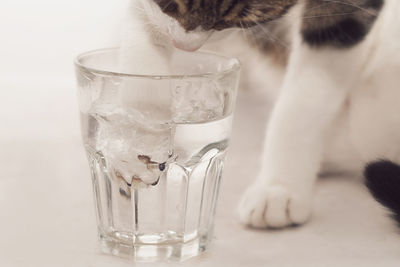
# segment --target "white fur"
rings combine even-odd
[[[208,38],[212,34],[199,30],[186,34],[184,30],[177,21],[166,15],[162,11],[153,1],[145,0],[132,0],[129,6],[127,15],[124,24],[124,30],[121,43],[119,63],[121,72],[139,75],[169,75],[171,72],[169,64],[174,44],[185,50],[195,50],[201,46]],[[161,105],[168,106],[169,90],[158,89],[150,84],[145,79],[124,79],[119,91],[120,99],[123,106],[134,107],[146,105],[146,103],[157,103]]]
[[[156,29],[147,16],[142,0],[132,1],[128,9],[128,13],[124,23],[124,31],[122,38],[120,49],[119,67],[121,72],[138,75],[170,75],[169,60],[172,50],[168,37]],[[168,98],[169,90],[159,90],[150,84],[148,80],[144,79],[124,79],[119,90],[119,96],[121,105],[128,108],[146,105],[151,99],[152,103],[158,103],[162,104]]]
[[[400,114],[398,106],[400,99],[400,59],[396,51],[400,51],[400,20],[398,16],[400,9],[400,3],[396,0],[387,0],[384,8],[367,39],[352,49],[346,50],[323,49],[323,50],[312,49],[300,43],[298,34],[294,36],[294,44],[287,73],[284,79],[282,91],[271,119],[266,137],[262,169],[254,184],[249,187],[239,206],[239,214],[243,223],[256,227],[282,227],[287,225],[304,223],[311,214],[311,202],[313,188],[318,172],[335,171],[355,171],[360,173],[365,163],[381,158],[387,158],[395,161],[400,159]],[[321,169],[321,163],[336,169]]]
[[[156,28],[151,22],[150,18],[151,14],[147,15],[145,7],[142,0],[135,0],[137,1],[132,1],[128,9],[128,13],[125,20],[124,27],[124,32],[122,36],[120,63],[121,71],[141,75],[151,75],[156,74],[161,75],[165,75],[169,74],[168,63],[171,45],[169,43],[168,37]]]
[[[179,48],[184,50],[191,51],[197,50],[199,48],[205,43],[212,33],[211,31],[203,31],[200,26],[195,31],[186,32],[184,28],[174,19],[170,17],[162,12],[159,6],[152,1],[146,0],[131,0],[135,3],[141,5],[144,9],[146,16],[151,23],[155,28],[158,31],[169,38],[170,42]]]
[[[287,18],[292,26],[293,44],[288,67],[282,81],[282,88],[269,123],[265,141],[260,174],[246,192],[239,206],[239,215],[242,222],[253,227],[283,227],[294,223],[299,224],[304,223],[310,216],[312,208],[312,192],[318,173],[336,171],[353,171],[359,173],[367,162],[383,157],[394,160],[400,160],[400,114],[398,106],[400,99],[400,15],[400,2],[396,0],[386,0],[382,12],[365,41],[350,49],[313,49],[302,43],[299,33],[302,5],[293,8]],[[177,23],[164,14],[151,1],[143,0],[148,2],[146,12],[157,12],[152,21],[163,34],[173,40],[179,40],[181,46],[190,50],[201,45],[209,37],[200,31],[186,35]]]

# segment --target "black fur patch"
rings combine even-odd
[[[382,161],[375,162],[367,165],[364,172],[366,185],[377,201],[386,207],[390,209],[393,213],[393,217],[397,222],[400,227],[400,166],[394,163],[387,161],[382,160]]]
[[[308,0],[305,10],[302,28],[302,35],[305,42],[314,47],[318,47],[331,46],[341,48],[351,47],[363,41],[368,34],[381,10],[384,0],[352,0],[328,1],[321,3],[321,0]]]
[[[236,6],[240,1],[241,0],[232,0],[230,4],[224,12],[223,11],[222,17],[227,16]]]
[[[304,40],[309,44],[313,46],[320,46],[330,44],[335,46],[346,47],[352,46],[358,43],[363,40],[367,33],[367,28],[361,23],[352,18],[348,18],[335,24],[331,26],[310,31],[304,31],[303,36]]]
[[[369,1],[368,1],[367,5],[369,6],[367,7],[373,8],[378,10],[381,9],[384,3],[384,0],[371,0]]]

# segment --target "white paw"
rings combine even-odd
[[[242,223],[255,228],[280,228],[292,225],[304,224],[310,216],[311,212],[311,193],[307,194],[297,194],[286,187],[281,185],[271,185],[267,186],[264,184],[254,183],[246,191],[239,205],[239,216]]]

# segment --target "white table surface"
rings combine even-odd
[[[0,79],[0,119],[1,123],[0,138],[0,266],[141,266],[161,266],[165,264],[138,264],[114,257],[99,254],[96,249],[96,231],[89,169],[80,139],[73,75],[66,77],[54,77],[47,81],[41,78]],[[316,190],[314,213],[312,220],[305,226],[278,231],[257,231],[245,228],[239,224],[235,212],[238,200],[245,187],[253,178],[259,166],[258,160],[262,139],[263,119],[268,113],[267,103],[256,94],[242,91],[239,96],[229,157],[225,170],[217,212],[215,237],[211,249],[200,257],[175,265],[180,266],[394,266],[400,266],[400,235],[381,207],[375,203],[359,181],[351,177],[339,177],[325,178],[319,181]]]

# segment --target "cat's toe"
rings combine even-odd
[[[242,223],[248,226],[259,228],[264,228],[268,226],[264,218],[266,206],[265,194],[254,187],[250,187],[245,193],[239,205],[238,210],[239,217]]]
[[[311,209],[310,210],[311,205],[310,196],[304,196],[300,197],[289,190],[285,187],[280,185],[271,185],[269,186],[254,184],[245,193],[239,205],[238,213],[242,223],[248,226],[256,228],[281,228],[296,224],[301,224],[307,221],[310,215]]]
[[[288,214],[288,207],[290,196],[288,192],[285,188],[278,186],[274,186],[276,187],[272,187],[266,191],[266,205],[267,207],[264,216],[265,220],[270,228],[279,228],[287,226],[291,223]]]

